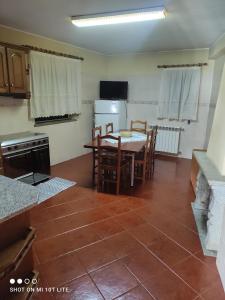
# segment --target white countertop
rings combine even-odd
[[[38,192],[36,188],[32,186],[4,176],[0,176],[0,223],[1,223],[14,216],[30,208],[38,203]]]
[[[195,150],[194,153],[194,155],[201,169],[209,184],[210,185],[225,185],[225,176],[222,176],[212,162],[208,157],[206,152],[204,151],[199,151]]]

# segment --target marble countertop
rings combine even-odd
[[[222,176],[214,165],[208,157],[206,152],[204,151],[199,151],[195,150],[194,153],[194,155],[199,165],[209,184],[210,185],[225,185],[225,176]]]
[[[21,213],[38,203],[38,192],[36,188],[27,184],[9,178],[4,176],[0,176],[0,223],[1,223],[20,213]]]

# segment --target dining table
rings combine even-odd
[[[124,136],[119,132],[113,132],[115,133],[110,133],[110,135],[118,137],[119,136],[121,136],[121,152],[126,154],[126,156],[130,156],[131,158],[131,187],[134,187],[134,177],[135,159],[135,155],[142,151],[146,143],[146,138],[147,138],[146,134],[138,132],[131,132],[131,136]],[[97,137],[90,142],[89,143],[84,145],[84,148],[87,148],[95,150],[98,148],[98,144]],[[117,142],[112,142],[112,140],[106,139],[102,141],[101,145],[104,146],[117,147]]]

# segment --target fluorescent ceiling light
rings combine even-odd
[[[126,23],[139,22],[154,20],[161,19],[165,18],[166,14],[166,12],[164,8],[160,7],[161,8],[138,9],[140,10],[123,11],[110,13],[98,14],[77,16],[71,17],[72,22],[75,26],[80,27],[98,26],[103,25],[122,24]]]

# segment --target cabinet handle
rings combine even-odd
[[[4,87],[8,87],[8,83],[4,83]]]
[[[14,85],[14,83],[10,83],[12,84],[9,86],[13,87]]]

